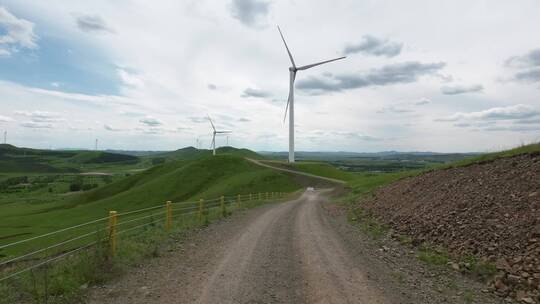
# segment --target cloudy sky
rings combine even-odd
[[[0,0],[0,130],[8,131],[8,142],[16,145],[40,148],[93,148],[95,138],[99,138],[101,148],[151,150],[174,149],[199,142],[207,149],[211,139],[207,113],[213,117],[219,129],[233,131],[229,138],[230,144],[257,150],[287,150],[287,126],[283,121],[288,85],[289,61],[275,25],[280,25],[297,64],[301,65],[345,55],[347,59],[299,72],[296,82],[296,150],[349,151],[415,150],[446,151],[491,151],[540,140],[540,41],[535,33],[540,26],[540,2],[536,0],[498,1],[487,0],[465,1],[252,0],[136,1],[58,1]],[[217,144],[225,144],[226,138],[221,137]]]

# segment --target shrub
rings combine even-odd
[[[82,184],[78,183],[71,183],[69,187],[70,191],[80,191],[82,187]]]

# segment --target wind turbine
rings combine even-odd
[[[286,43],[282,33],[278,25],[278,30],[282,39],[286,49],[292,65],[289,69],[290,80],[289,85],[289,92],[286,109],[285,110],[284,123],[287,115],[287,109],[289,112],[289,163],[295,163],[294,148],[294,84],[297,71],[306,70],[313,67],[334,61],[346,58],[346,56],[315,63],[298,67],[297,67],[295,63],[292,55]]]
[[[214,157],[216,155],[216,151],[215,140],[216,134],[227,134],[232,132],[230,131],[217,131],[214,125],[212,120],[209,115],[207,115],[213,130],[213,135],[212,139],[211,148],[213,149],[213,153]]]

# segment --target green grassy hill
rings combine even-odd
[[[172,151],[166,152],[145,156],[148,158],[164,158],[169,161],[174,160],[190,160],[198,158],[205,156],[211,155],[211,150],[197,149],[191,146]]]
[[[0,173],[57,173],[80,172],[82,168],[100,165],[119,165],[134,164],[139,162],[139,158],[133,156],[97,151],[67,151],[45,150],[15,147],[7,144],[0,144]]]
[[[193,160],[212,155],[212,150],[203,149],[199,149],[189,146],[191,147],[187,147],[173,151],[155,154],[147,156],[145,157],[153,159],[157,158],[163,158],[168,161],[181,160]],[[253,151],[246,149],[240,149],[228,146],[224,147],[216,148],[216,155],[232,155],[242,157],[247,157],[257,159],[263,158],[261,155]]]
[[[67,195],[52,203],[40,204],[20,203],[4,204],[0,206],[0,245],[62,228],[98,218],[106,217],[110,210],[122,212],[143,208],[162,205],[168,200],[176,202],[197,200],[201,198],[214,198],[224,195],[244,194],[262,192],[290,192],[303,187],[289,174],[258,166],[247,161],[242,156],[224,155],[202,157],[191,161],[178,161],[168,162],[93,190],[86,192]]]

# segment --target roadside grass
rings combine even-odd
[[[433,247],[422,244],[418,249],[417,258],[422,261],[429,265],[437,266],[441,266],[446,265],[450,262],[450,258],[448,254],[445,249],[438,247]]]
[[[0,283],[0,304],[23,303],[39,303],[56,304],[79,303],[84,302],[86,289],[93,285],[102,284],[124,273],[132,267],[152,258],[161,256],[164,252],[172,250],[182,245],[182,240],[196,229],[202,228],[236,212],[252,208],[268,203],[273,203],[283,201],[298,196],[298,191],[279,199],[269,200],[264,199],[260,200],[256,197],[250,201],[244,201],[239,204],[234,201],[228,202],[225,216],[219,207],[205,211],[201,223],[197,213],[185,214],[180,214],[174,220],[172,228],[167,232],[164,228],[163,223],[152,224],[122,235],[118,235],[118,242],[116,255],[112,258],[109,254],[108,244],[106,240],[99,242],[94,246],[61,260],[37,268],[33,271],[25,273]],[[149,223],[155,219],[150,218]],[[104,238],[100,236],[98,240]]]
[[[481,164],[491,162],[497,159],[511,157],[524,154],[540,153],[540,143],[534,143],[532,144],[522,145],[518,147],[508,150],[498,152],[483,154],[478,156],[465,159],[445,165],[433,167],[436,169],[453,168],[469,166],[475,164]]]
[[[348,220],[356,226],[358,227],[365,233],[374,239],[377,240],[386,235],[389,231],[389,227],[385,225],[380,223],[363,209],[361,208],[355,208],[348,213]]]

